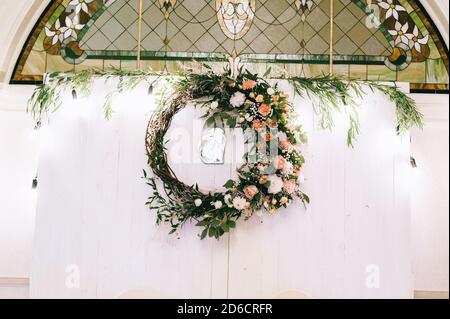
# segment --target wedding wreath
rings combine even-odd
[[[171,223],[173,233],[188,220],[197,220],[196,226],[204,227],[200,238],[208,236],[218,238],[236,226],[236,221],[243,216],[247,219],[256,212],[263,211],[273,214],[283,207],[288,207],[296,197],[305,204],[309,202],[309,197],[300,190],[300,183],[302,176],[301,171],[304,159],[301,153],[301,143],[307,140],[300,126],[296,126],[293,121],[294,110],[288,99],[288,95],[279,89],[277,85],[272,86],[265,80],[248,72],[242,72],[235,80],[227,74],[218,76],[211,72],[204,75],[190,75],[175,84],[175,92],[164,104],[159,112],[154,113],[148,125],[146,145],[149,164],[153,172],[163,183],[164,194],[160,192],[154,177],[148,178],[148,184],[153,188],[153,194],[149,199],[148,205],[157,212],[157,221]],[[224,186],[227,191],[202,193],[196,184],[189,186],[178,180],[168,163],[164,137],[171,123],[173,116],[190,102],[202,99],[198,104],[205,111],[206,124],[213,125],[218,121],[232,128],[238,126],[251,136],[246,139],[246,143],[252,145],[244,156],[245,163],[237,170],[238,180],[228,180]]]

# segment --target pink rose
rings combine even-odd
[[[287,203],[289,199],[287,197],[283,197],[280,199],[280,203],[281,205],[285,205]]]
[[[288,180],[284,182],[283,190],[288,194],[290,195],[295,192],[296,184],[295,180]]]
[[[255,195],[259,193],[259,191],[257,187],[253,185],[249,185],[251,186],[246,186],[244,189],[244,193],[247,198],[251,200],[253,199]]]
[[[285,158],[283,156],[279,155],[275,157],[273,161],[273,164],[276,169],[281,170],[285,167],[287,162]]]
[[[294,147],[290,142],[286,141],[282,141],[281,140],[280,145],[283,150],[285,150],[289,153],[291,153],[294,149]]]

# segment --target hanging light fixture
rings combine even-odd
[[[72,96],[73,100],[77,100],[77,93],[74,87],[72,90]]]

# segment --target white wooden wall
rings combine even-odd
[[[153,104],[145,86],[130,94],[115,99],[116,111],[110,121],[103,120],[101,108],[105,89],[100,81],[95,88],[96,95],[87,100],[73,102],[69,93],[63,107],[51,117],[50,125],[42,130],[39,172],[38,205],[31,277],[31,297],[114,298],[132,289],[148,289],[154,296],[188,298],[237,298],[246,297],[271,298],[290,290],[298,290],[316,298],[410,298],[412,293],[409,198],[409,137],[398,138],[395,133],[394,105],[378,94],[369,94],[361,104],[362,130],[354,149],[347,148],[345,141],[347,122],[343,116],[336,116],[336,129],[332,132],[320,130],[309,101],[298,98],[294,101],[310,140],[305,152],[307,162],[305,190],[313,201],[306,210],[298,203],[276,215],[239,222],[236,230],[220,240],[198,240],[195,226],[186,226],[180,234],[181,239],[167,235],[169,227],[155,227],[155,215],[144,206],[150,191],[141,178],[146,162],[144,134]],[[219,166],[185,163],[172,165],[180,178],[187,182],[199,181],[201,187],[209,189],[220,186],[234,173],[235,163]],[[186,146],[176,142],[180,127],[192,127],[194,150],[191,154],[197,162],[200,127],[194,120],[197,113],[190,109],[178,114],[169,133],[171,137],[170,155],[173,159]],[[79,288],[69,284],[79,271]],[[371,280],[379,273],[379,287],[370,286]],[[235,152],[230,141],[226,154]]]

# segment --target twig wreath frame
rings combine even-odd
[[[172,92],[171,96],[162,95],[159,108],[150,119],[145,139],[148,163],[154,175],[150,177],[144,169],[144,177],[153,192],[146,204],[157,213],[157,223],[170,223],[173,233],[177,232],[185,223],[195,221],[196,225],[203,228],[199,238],[211,237],[219,238],[236,226],[236,221],[243,217],[246,219],[263,210],[273,214],[283,207],[287,207],[295,198],[299,198],[305,205],[310,202],[308,196],[302,192],[298,182],[301,178],[301,170],[304,160],[298,145],[306,141],[306,135],[297,127],[292,124],[293,109],[285,93],[278,89],[277,85],[272,86],[264,79],[269,72],[262,77],[242,70],[236,78],[231,77],[230,71],[216,75],[208,66],[205,74],[187,73],[171,78]],[[169,165],[165,149],[165,136],[174,115],[190,102],[207,98],[198,104],[205,110],[206,123],[211,124],[218,120],[233,128],[237,126],[255,131],[264,143],[277,142],[279,154],[268,158],[265,153],[262,161],[246,162],[238,171],[238,181],[229,180],[224,186],[227,191],[214,193],[202,193],[196,185],[189,186],[178,180]],[[381,92],[396,104],[398,132],[404,132],[414,126],[423,127],[423,117],[417,109],[414,101],[397,87],[370,81],[359,81],[324,75],[313,79],[300,77],[286,78],[293,86],[295,93],[311,99],[315,111],[320,117],[320,125],[326,129],[333,129],[333,111],[346,112],[349,117],[349,128],[347,136],[347,144],[352,147],[359,130],[358,105],[354,97],[363,97],[367,88]],[[63,91],[72,90],[73,94],[90,95],[94,78],[119,79],[117,88],[108,94],[104,105],[105,117],[109,118],[113,113],[111,102],[114,94],[131,90],[144,81],[152,88],[154,75],[162,75],[144,71],[100,70],[93,69],[74,73],[57,72],[49,74],[45,83],[38,86],[29,101],[29,107],[38,128],[42,123],[43,118],[61,106],[61,95]],[[263,154],[269,148],[263,147]]]

